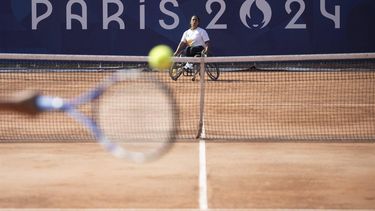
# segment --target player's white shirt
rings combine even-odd
[[[208,35],[206,31],[203,29],[199,27],[197,27],[197,28],[193,30],[191,29],[186,30],[183,35],[181,39],[181,42],[186,42],[190,47],[201,46],[205,46],[206,44],[204,43],[210,40]]]

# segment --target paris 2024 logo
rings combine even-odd
[[[240,17],[241,21],[246,27],[251,28],[263,28],[268,25],[270,21],[272,16],[272,12],[271,8],[269,4],[266,0],[246,0],[242,5],[240,9]],[[247,19],[252,19],[251,8],[255,5],[263,14],[263,19],[260,24],[254,23],[249,25]]]

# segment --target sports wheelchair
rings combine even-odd
[[[172,79],[176,81],[181,75],[185,76],[192,77],[191,81],[195,81],[196,75],[200,74],[200,64],[198,63],[190,64],[190,68],[186,63],[178,62],[174,62],[169,69],[169,75]],[[207,63],[205,65],[205,71],[210,78],[210,79],[215,81],[218,80],[220,73],[219,69],[216,65]],[[203,52],[195,55],[195,57],[200,57],[205,56],[206,58],[207,54]],[[178,55],[181,56],[181,55],[182,54]]]

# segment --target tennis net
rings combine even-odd
[[[156,76],[171,89],[177,103],[179,114],[178,139],[194,139],[197,135],[208,140],[223,140],[227,141],[238,140],[250,141],[254,140],[275,141],[281,140],[356,141],[375,141],[375,53],[364,54],[295,55],[283,56],[206,57],[196,58],[174,58],[176,63],[181,63],[182,68],[186,62],[197,64],[193,68],[203,67],[218,68],[221,73],[216,81],[205,76],[205,80],[192,80],[191,72],[185,72],[175,81],[170,78],[168,71],[152,71],[147,64],[147,57],[127,56],[42,55],[12,54],[0,54],[0,96],[6,97],[15,92],[26,89],[39,90],[45,94],[71,98],[94,86],[107,76],[116,71],[137,68]],[[35,118],[8,111],[0,111],[1,120],[0,127],[0,142],[25,141],[91,141],[92,137],[85,129],[63,114],[42,114]],[[81,110],[95,118],[95,104],[81,107]]]

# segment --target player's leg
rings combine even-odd
[[[189,57],[193,57],[195,55],[193,49],[194,51],[194,47],[186,47],[184,50],[185,56]],[[188,62],[187,62],[184,67],[186,71],[187,70],[189,73],[193,68],[193,64]]]

